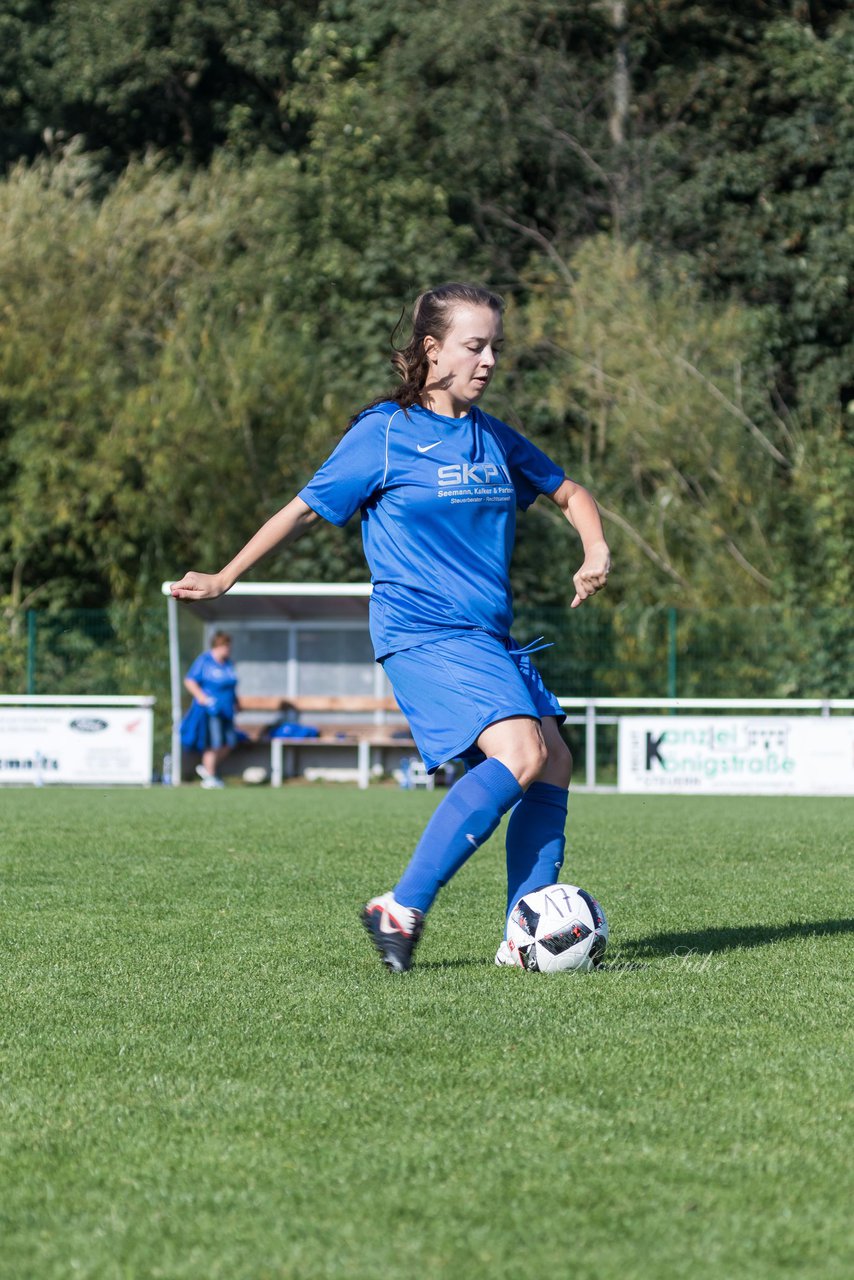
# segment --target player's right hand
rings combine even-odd
[[[226,589],[219,574],[205,574],[190,571],[182,579],[171,584],[171,593],[174,598],[194,600],[214,599],[224,594]]]

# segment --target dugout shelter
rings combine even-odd
[[[182,682],[194,658],[207,648],[214,630],[226,630],[232,637],[232,659],[238,671],[238,697],[249,707],[239,715],[239,724],[257,738],[274,721],[287,715],[287,703],[311,705],[311,720],[322,729],[344,729],[351,724],[354,735],[367,723],[402,739],[406,721],[395,711],[391,689],[383,670],[374,660],[368,618],[371,583],[236,583],[227,594],[215,600],[194,602],[172,598],[169,581],[161,586],[167,602],[170,669],[173,785],[192,776],[192,762],[183,761],[179,724],[191,700]],[[346,747],[345,733],[337,732],[338,743],[313,743],[309,774],[343,779],[358,776],[355,749],[352,762],[332,746]],[[412,748],[401,747],[398,757],[412,754]],[[239,766],[250,762],[245,752]]]

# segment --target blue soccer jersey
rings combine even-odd
[[[371,604],[371,633],[377,659],[447,635],[452,630],[479,628],[499,637],[509,635],[512,619],[512,599],[508,573],[515,537],[516,508],[526,509],[541,494],[552,494],[564,480],[564,471],[519,432],[475,407],[464,418],[448,418],[418,406],[404,410],[388,401],[362,414],[298,497],[325,519],[340,526],[361,510],[363,543],[374,586]]]
[[[194,680],[205,694],[215,699],[214,703],[205,709],[212,715],[221,716],[230,720],[234,718],[236,697],[237,675],[234,665],[229,661],[220,664],[208,650],[197,657],[187,673],[187,678]]]

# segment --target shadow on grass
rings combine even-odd
[[[736,948],[751,948],[781,942],[854,932],[854,919],[843,918],[809,922],[797,922],[773,926],[755,925],[701,929],[692,931],[668,932],[637,939],[619,940],[619,947],[608,951],[608,959],[597,968],[597,972],[636,971],[649,970],[652,959],[675,956],[683,961],[693,956],[703,956]],[[462,957],[417,962],[417,969],[438,972],[470,968],[494,967],[492,956],[482,956]]]
[[[692,931],[668,932],[637,939],[620,940],[620,956],[629,959],[668,956],[690,952],[711,953],[736,948],[751,948],[780,942],[803,940],[814,937],[854,932],[854,918],[840,918],[775,925],[754,925],[700,929]]]
[[[491,956],[487,957],[480,956],[476,957],[463,957],[451,959],[432,961],[416,961],[419,970],[429,970],[438,971],[467,968],[476,968],[494,964]]]

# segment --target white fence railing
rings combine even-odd
[[[828,718],[834,711],[847,712],[854,711],[854,699],[799,699],[727,698],[571,697],[561,697],[557,699],[567,713],[567,724],[585,726],[585,781],[583,785],[573,785],[573,791],[617,791],[616,785],[598,786],[596,780],[597,728],[602,725],[618,725],[621,718],[617,711],[661,710],[673,713],[702,710],[720,713],[751,710],[764,712],[811,713]],[[577,709],[583,714],[572,714]]]
[[[34,695],[0,695],[0,706],[33,706],[37,707],[60,706],[85,707],[102,706],[135,707],[152,708],[156,702],[155,696],[106,695]]]

